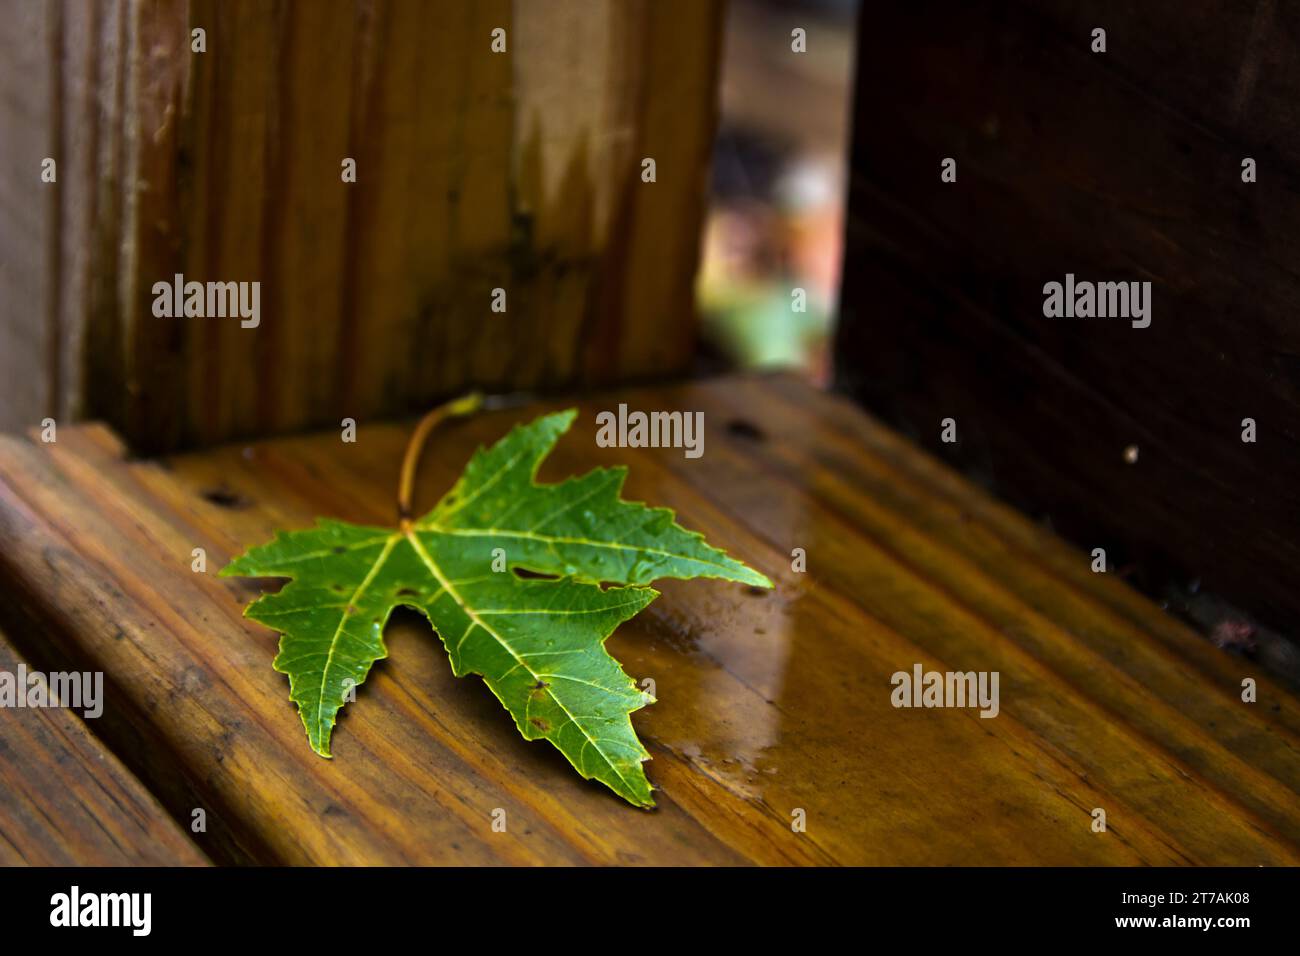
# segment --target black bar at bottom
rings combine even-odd
[[[1229,944],[1255,933],[1279,934],[1294,925],[1296,871],[1285,869],[729,869],[725,870],[605,869],[66,869],[0,870],[0,933],[7,944],[35,937],[117,938],[130,945],[144,940],[352,945],[386,945],[402,937],[436,946],[469,930],[486,945],[537,940],[595,951],[634,940],[669,946],[689,922],[692,941],[772,941],[771,930],[786,927],[797,933],[841,930],[865,941],[874,931],[914,932],[928,944],[935,941],[1089,939],[1187,940],[1194,936]]]

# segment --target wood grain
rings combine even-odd
[[[543,5],[509,0],[318,0],[306,4],[245,0],[53,0],[48,4],[7,0],[0,35],[0,156],[7,227],[0,239],[4,310],[0,315],[0,429],[28,428],[44,415],[106,419],[139,450],[163,450],[409,412],[475,384],[496,389],[549,389],[679,374],[691,363],[695,327],[692,290],[715,117],[721,3],[680,0],[561,0]],[[190,281],[261,282],[261,325],[247,330],[231,318],[157,319],[152,285],[181,273]],[[59,183],[40,185],[40,159],[59,152]],[[357,182],[340,181],[344,157],[357,160]],[[657,160],[657,182],[640,180],[644,157]],[[507,53],[489,49],[495,28],[507,30]],[[191,53],[191,30],[206,30],[206,52]],[[489,309],[496,287],[508,294],[505,314]]]
[[[1087,557],[991,499],[848,404],[786,379],[739,379],[630,391],[583,403],[580,418],[541,473],[546,481],[599,464],[630,464],[626,497],[674,507],[681,521],[775,578],[772,594],[714,581],[666,582],[661,598],[610,638],[609,648],[635,679],[654,678],[659,702],[635,714],[660,809],[641,813],[578,777],[554,750],[520,740],[508,716],[476,678],[453,679],[441,646],[420,617],[400,614],[385,632],[390,653],[342,716],[328,761],[308,750],[283,677],[270,669],[277,635],[239,616],[259,584],[215,577],[216,568],[247,546],[321,516],[389,524],[407,424],[364,427],[354,445],[331,433],[220,448],[151,462],[129,459],[113,433],[94,424],[60,431],[56,445],[10,439],[0,442],[0,562],[11,585],[0,593],[0,613],[45,638],[23,653],[102,666],[121,691],[96,728],[169,809],[208,807],[209,832],[196,838],[214,860],[302,863],[1033,864],[1293,864],[1300,860],[1300,701],[1241,659],[1225,655],[1110,576],[1090,574]],[[703,410],[707,427],[704,456],[687,460],[679,450],[598,448],[593,413],[624,400],[634,408]],[[999,670],[1002,713],[988,720],[967,709],[899,710],[890,705],[890,675],[920,662],[928,669]],[[415,500],[426,508],[452,483],[472,449],[551,404],[451,423],[431,439]],[[1240,701],[1241,678],[1259,681],[1259,703]],[[192,548],[206,549],[208,573],[191,572]],[[807,550],[807,573],[790,570],[794,547]],[[1095,807],[1107,810],[1107,833],[1090,830]],[[491,831],[494,809],[506,809],[507,832]],[[791,831],[794,810],[806,811],[807,832]]]
[[[208,861],[153,796],[102,743],[94,738],[76,712],[59,709],[7,708],[0,712],[0,866],[27,865],[47,866],[204,865]],[[0,671],[16,675],[22,659],[4,635],[0,633]]]
[[[1294,4],[1209,2],[1190,5],[1119,0],[1100,9],[1073,0],[1009,3],[922,0],[863,17],[842,321],[838,333],[837,376],[841,385],[888,422],[1089,550],[1099,547],[1152,593],[1195,580],[1292,637],[1300,600],[1292,572],[1300,561],[1300,401],[1296,224],[1300,221],[1300,165],[1295,122],[1300,11]],[[1083,280],[1150,281],[1153,324],[1137,330],[1121,319],[1050,319],[1043,316],[1043,286],[1071,273]],[[940,162],[947,156],[958,161],[957,183],[940,182]],[[1107,28],[1108,52],[1090,53],[1092,28]],[[1244,157],[1258,161],[1258,183],[1240,181]],[[942,444],[940,422],[957,421],[957,443]],[[1241,442],[1244,418],[1257,422],[1258,442]],[[1140,453],[1132,465],[1123,456],[1131,445]]]
[[[50,112],[55,99],[48,69],[41,68],[57,46],[57,18],[47,6],[17,0],[1,0],[0,5],[0,105],[0,222],[0,329],[0,379],[8,383],[0,407],[0,427],[36,424],[54,408],[54,369],[49,358],[57,348],[54,338],[58,285],[44,265],[56,252],[58,237],[53,223],[58,219],[57,187],[40,183],[43,159],[52,155],[58,140],[56,115]]]

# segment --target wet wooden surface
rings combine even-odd
[[[628,463],[627,497],[676,508],[679,520],[774,578],[774,593],[708,580],[664,583],[661,598],[610,638],[609,648],[635,679],[653,678],[658,702],[633,716],[653,759],[647,766],[660,809],[643,813],[576,775],[553,748],[520,739],[510,718],[477,678],[453,679],[443,650],[421,617],[400,614],[385,634],[390,652],[342,715],[328,761],[309,751],[284,678],[270,669],[278,636],[239,614],[263,584],[215,577],[230,555],[321,516],[389,524],[408,424],[362,426],[355,445],[332,433],[229,447],[153,462],[127,460],[113,435],[98,425],[60,429],[57,444],[0,440],[0,609],[30,659],[105,669],[112,683],[97,731],[178,820],[205,807],[209,831],[194,838],[213,860],[301,863],[1294,864],[1300,861],[1300,705],[1247,661],[1220,652],[1110,575],[1091,574],[1088,558],[989,498],[843,401],[781,379],[731,379],[626,392],[588,402],[540,476],[547,481],[599,464]],[[598,448],[594,413],[623,401],[642,409],[703,410],[707,429],[703,457],[687,460],[680,450]],[[889,677],[918,663],[928,669],[1000,672],[1000,715],[986,720],[970,709],[894,709]],[[449,424],[432,438],[420,475],[417,505],[432,506],[474,449],[555,402]],[[1244,677],[1258,680],[1258,703],[1240,701]],[[807,572],[791,571],[791,549],[806,549]],[[191,571],[193,548],[206,549],[207,573]],[[1108,830],[1093,832],[1093,808],[1105,809]],[[506,832],[492,831],[494,810],[506,810]],[[806,832],[791,829],[798,809],[806,815]]]

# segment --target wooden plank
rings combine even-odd
[[[68,709],[5,708],[0,714],[0,865],[79,866],[167,865],[206,865],[207,859],[141,783],[89,731],[79,715]],[[21,663],[27,675],[37,669],[19,656],[4,634],[0,633],[0,671],[16,678]]]
[[[55,446],[9,440],[0,444],[0,561],[13,585],[0,599],[3,614],[45,627],[50,653],[103,666],[123,694],[100,731],[171,808],[204,805],[219,823],[198,839],[213,858],[274,862],[757,863],[1293,864],[1300,860],[1300,704],[1294,694],[1207,643],[1114,579],[1083,572],[1087,558],[1009,511],[848,405],[786,380],[732,380],[626,392],[589,402],[542,472],[545,481],[598,464],[629,463],[627,497],[675,507],[681,521],[774,577],[774,594],[711,581],[666,582],[661,599],[611,637],[610,648],[635,678],[653,677],[660,702],[636,714],[661,809],[642,814],[575,776],[558,753],[520,740],[509,718],[476,679],[456,680],[423,619],[400,615],[385,633],[390,652],[337,727],[331,762],[308,751],[283,678],[269,668],[277,637],[239,615],[258,587],[213,575],[230,554],[320,516],[388,524],[407,425],[366,426],[354,445],[332,433],[225,447],[155,462],[126,459],[118,438],[96,425],[65,430]],[[701,409],[707,420],[705,455],[687,460],[679,450],[599,448],[594,413],[622,401],[643,409]],[[920,662],[928,669],[998,670],[1002,686],[1000,716],[985,720],[970,710],[906,710],[890,706],[890,675]],[[418,479],[417,505],[428,506],[450,485],[473,448],[548,405],[456,422],[436,434]],[[1259,704],[1240,702],[1241,677],[1259,680]],[[192,548],[206,549],[209,573],[191,572]],[[791,548],[806,548],[808,573],[791,570]],[[1093,808],[1107,810],[1108,833],[1091,832]],[[507,809],[507,833],[491,832],[492,810]],[[807,812],[807,833],[791,831],[793,810]]]
[[[1,361],[14,363],[3,381],[0,428],[30,427],[44,414],[107,419],[139,449],[156,451],[407,412],[470,386],[545,389],[679,373],[689,368],[694,344],[693,282],[714,125],[721,1],[563,0],[542,6],[508,0],[330,0],[269,6],[257,0],[136,0],[91,4],[60,0],[0,17],[0,60],[3,205],[14,228],[0,238],[6,307],[0,318]],[[180,273],[189,281],[260,282],[261,325],[243,329],[236,318],[156,318],[153,286]],[[40,158],[59,151],[59,184],[39,186]],[[656,158],[657,182],[641,182],[642,158]],[[356,183],[341,182],[343,159],[357,160]],[[206,51],[191,52],[191,30],[206,30]],[[506,290],[506,314],[490,311],[496,288]],[[507,53],[491,51],[496,28],[506,30]]]
[[[1296,86],[1295,11],[1278,5],[1115,3],[1100,11],[1064,0],[1032,5],[922,0],[863,18],[847,261],[837,359],[839,383],[887,421],[1086,548],[1105,547],[1109,561],[1151,592],[1194,579],[1288,633],[1300,603],[1290,570],[1300,558],[1295,530],[1300,513],[1300,399],[1294,386],[1299,340],[1290,317],[1300,300],[1295,273],[1300,177],[1287,122],[1296,105],[1278,91]],[[1082,279],[1152,282],[1152,325],[1138,330],[1122,319],[1050,319],[1043,316],[1043,286],[1071,273]],[[1089,17],[1108,30],[1108,53],[1090,53]],[[1255,184],[1240,181],[1244,156],[1256,157],[1263,171]],[[958,160],[957,183],[939,180],[944,156]],[[956,420],[958,442],[942,444],[940,422]],[[1244,418],[1257,422],[1258,442],[1241,441]]]

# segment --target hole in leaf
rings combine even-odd
[[[512,570],[517,578],[528,580],[536,579],[551,580],[559,580],[557,575],[544,574],[532,571],[524,568],[517,567]]]

